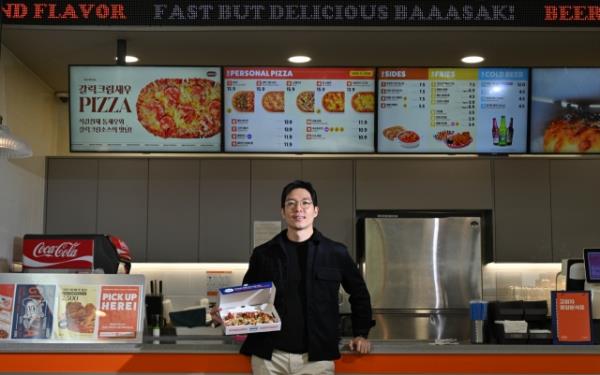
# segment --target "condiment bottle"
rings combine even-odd
[[[160,315],[156,314],[157,315],[153,315],[153,324],[152,328],[153,342],[155,344],[159,344],[160,342],[159,337],[160,339]]]
[[[513,124],[513,117],[511,117],[510,120],[508,130],[507,141],[507,145],[512,145],[513,135],[514,131]]]
[[[507,144],[507,136],[508,130],[506,124],[506,116],[502,115],[500,120],[500,124],[498,132],[499,139],[498,144],[500,146],[506,146]]]

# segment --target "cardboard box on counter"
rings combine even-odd
[[[239,286],[235,286],[219,289],[219,304],[221,317],[224,323],[225,331],[226,335],[246,334],[251,333],[275,331],[281,330],[281,320],[274,306],[276,289],[272,282],[262,282],[264,283],[251,284]]]

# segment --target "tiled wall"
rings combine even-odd
[[[163,295],[171,300],[175,311],[200,304],[200,299],[206,297],[210,285],[215,285],[214,276],[219,277],[219,272],[224,272],[217,282],[229,283],[222,286],[240,285],[247,268],[245,263],[231,264],[182,263],[178,264],[166,263],[134,263],[132,267],[132,273],[146,275],[146,291],[150,291],[149,284],[150,280],[163,280]],[[558,281],[558,290],[564,290],[564,277],[557,276],[561,269],[560,263],[525,263],[519,264],[491,263],[482,267],[483,285],[483,298],[490,301],[495,300],[545,300],[550,301],[550,291],[555,290]],[[209,281],[209,276],[213,277],[213,282]],[[209,300],[213,302],[215,298],[211,296]]]

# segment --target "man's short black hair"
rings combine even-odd
[[[318,206],[317,194],[316,191],[310,182],[300,180],[296,180],[291,182],[284,187],[282,192],[281,199],[281,208],[284,208],[286,199],[288,195],[292,190],[300,188],[306,190],[310,193],[312,201],[314,206]]]

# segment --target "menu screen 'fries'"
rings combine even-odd
[[[231,67],[224,70],[225,84],[225,151],[232,152],[374,152],[375,73],[375,69],[365,68],[317,68]]]
[[[526,151],[527,126],[528,68],[475,68],[471,69],[437,68],[384,68],[378,70],[379,79],[378,92],[379,96],[378,121],[378,151],[394,153],[521,153]]]

